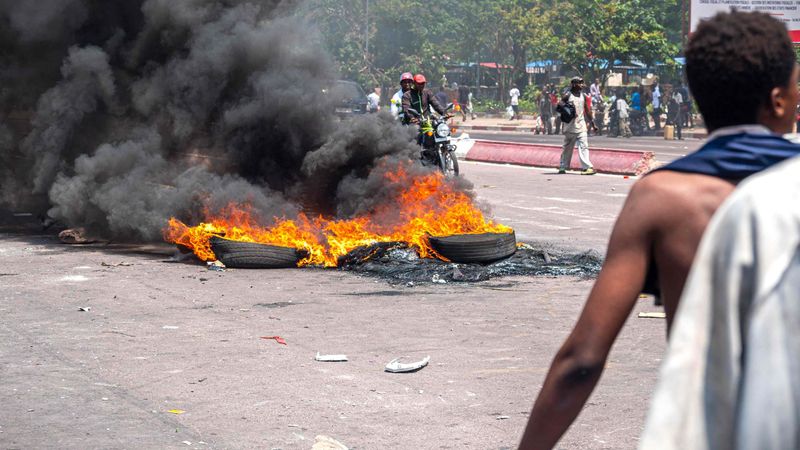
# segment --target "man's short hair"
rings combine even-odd
[[[768,104],[772,88],[788,86],[795,63],[795,56],[790,38],[783,23],[764,13],[732,11],[728,13],[719,13],[712,18],[701,22],[687,44],[686,53],[686,73],[690,89],[709,130],[735,125],[756,123],[759,107]]]

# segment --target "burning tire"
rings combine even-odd
[[[211,237],[210,242],[212,251],[226,267],[235,268],[286,268],[297,267],[298,262],[305,256],[303,252],[293,248],[274,245],[235,241],[217,237]]]
[[[432,248],[442,256],[454,262],[465,263],[479,263],[496,261],[510,256],[516,252],[516,241],[515,234],[512,230],[510,233],[498,233],[464,234],[439,237],[430,237],[429,241]]]

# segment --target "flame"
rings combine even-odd
[[[321,217],[310,218],[301,213],[296,219],[276,218],[271,226],[260,226],[254,218],[250,207],[245,204],[231,204],[218,215],[207,217],[207,221],[191,227],[172,217],[164,233],[165,240],[190,248],[202,261],[216,260],[209,241],[212,235],[240,241],[286,246],[304,250],[309,255],[299,262],[298,266],[315,265],[335,267],[339,258],[357,247],[383,242],[405,242],[417,250],[421,257],[435,257],[445,259],[429,246],[428,236],[443,236],[457,234],[474,234],[490,232],[511,232],[510,228],[486,219],[469,196],[455,188],[442,174],[438,172],[412,178],[403,166],[385,175],[387,182],[409,187],[399,192],[394,200],[380,205],[369,214],[346,220],[334,220]]]

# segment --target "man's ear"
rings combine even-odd
[[[770,93],[770,101],[769,99],[770,113],[777,118],[783,118],[790,110],[790,105],[788,105],[787,87],[774,87]]]

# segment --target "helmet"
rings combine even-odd
[[[400,80],[401,84],[404,81],[413,81],[413,77],[411,73],[410,72],[406,72],[402,74]]]
[[[414,82],[418,84],[422,84],[426,83],[426,80],[423,74],[418,74],[413,77]]]

